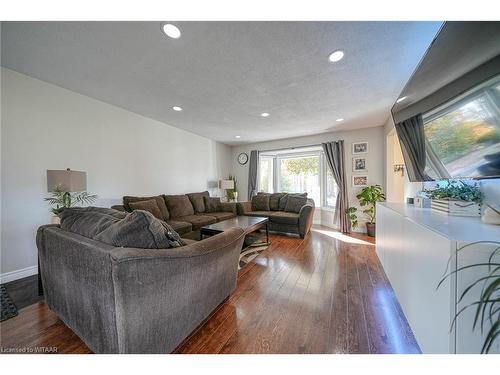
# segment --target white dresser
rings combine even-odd
[[[423,353],[479,353],[483,340],[479,330],[472,332],[472,326],[474,311],[473,307],[461,315],[453,329],[451,323],[456,311],[474,300],[474,296],[480,292],[480,285],[473,290],[473,294],[459,304],[457,300],[463,290],[471,281],[483,275],[486,269],[470,269],[450,278],[437,290],[437,285],[446,273],[448,266],[448,272],[462,266],[487,259],[495,247],[493,244],[475,244],[457,253],[457,250],[466,244],[478,241],[500,241],[500,227],[483,224],[479,218],[455,217],[406,204],[385,202],[377,205],[377,224],[376,251]],[[491,352],[500,353],[499,344]]]

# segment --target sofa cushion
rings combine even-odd
[[[205,212],[209,213],[222,211],[222,207],[221,200],[219,197],[208,197],[204,196]]]
[[[210,212],[208,216],[215,217],[217,221],[218,222],[230,219],[236,217],[237,215],[232,212]]]
[[[246,216],[251,216],[264,217],[268,217],[273,213],[270,211],[250,211],[243,214]]]
[[[265,193],[261,193],[256,195],[252,197],[251,203],[252,211],[270,211],[269,203],[270,199],[270,194]]]
[[[129,205],[132,210],[132,211],[137,210],[142,210],[150,212],[154,216],[160,220],[164,220],[163,214],[162,213],[159,208],[156,200],[154,199],[150,199],[152,200],[144,200],[133,202],[129,202]]]
[[[173,220],[168,220],[167,222],[179,235],[183,235],[192,231],[192,224],[188,222],[185,222]]]
[[[270,213],[269,218],[270,221],[275,223],[293,225],[297,225],[299,220],[299,215],[300,214],[296,213],[281,211],[277,211]]]
[[[65,209],[60,215],[62,229],[117,247],[123,247],[153,249],[160,249],[183,246],[185,244],[175,230],[165,222],[156,218],[149,212],[141,210],[136,210],[128,214],[113,210],[111,214],[108,209],[93,207],[88,207],[82,208],[78,207]]]
[[[177,218],[190,215],[194,215],[194,209],[187,195],[165,195],[165,199],[167,207],[170,213],[170,218]]]
[[[188,197],[194,209],[195,213],[202,213],[206,212],[206,209],[204,201],[204,197],[209,197],[209,192],[207,191],[203,191],[205,192],[187,194]]]
[[[295,213],[299,213],[301,208],[307,203],[307,197],[301,196],[299,196],[289,195],[287,201],[285,208],[285,211],[288,212]]]
[[[123,199],[123,204],[125,208],[126,211],[131,212],[134,210],[130,207],[129,203],[132,202],[147,201],[148,200],[155,199],[157,203],[158,207],[162,213],[162,218],[163,220],[167,220],[171,217],[170,216],[169,212],[165,203],[165,201],[162,195],[158,195],[160,196],[143,197],[129,196],[124,196]]]
[[[279,202],[281,198],[286,194],[284,193],[273,193],[270,195],[269,204],[270,210],[274,211],[278,211],[279,209]]]
[[[177,220],[191,223],[193,227],[194,228],[191,229],[196,230],[206,225],[212,224],[216,222],[217,221],[215,217],[202,215],[186,215],[188,216],[179,217]]]
[[[280,198],[279,203],[279,210],[281,211],[285,211],[286,206],[288,198],[288,197],[293,196],[306,197],[307,199],[307,193],[284,193],[284,195]]]

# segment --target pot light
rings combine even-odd
[[[178,106],[174,106],[171,108],[175,111],[179,111],[178,112],[183,110],[183,108]]]
[[[236,135],[235,138],[240,139],[241,137],[242,136]]]
[[[336,118],[336,122],[341,122],[345,120],[342,118],[338,118],[337,120]]]
[[[337,62],[341,60],[344,56],[344,52],[342,50],[338,50],[333,52],[329,55],[329,61],[332,62]]]
[[[398,99],[397,99],[396,103],[399,103],[403,101],[408,97],[404,96],[402,97]]]
[[[176,26],[172,24],[170,24],[166,23],[168,24],[163,24],[162,29],[165,34],[169,37],[175,39],[176,39],[180,38],[181,34],[181,33],[180,29]]]
[[[260,116],[265,117],[269,117],[270,115],[270,114],[265,112],[260,114],[262,115]]]

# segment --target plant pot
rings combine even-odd
[[[60,225],[60,220],[59,216],[53,215],[55,216],[52,216],[51,220],[51,224],[55,224]]]
[[[368,236],[373,237],[375,237],[376,229],[376,224],[374,223],[366,223],[367,231]]]

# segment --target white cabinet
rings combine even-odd
[[[377,238],[376,251],[403,310],[423,353],[476,353],[480,351],[482,338],[479,332],[472,333],[471,311],[463,315],[451,330],[451,324],[455,314],[457,294],[482,271],[475,269],[462,275],[450,277],[437,289],[438,284],[447,271],[454,270],[456,266],[478,261],[482,258],[489,256],[494,247],[483,245],[479,251],[476,245],[466,251],[455,252],[458,247],[465,243],[475,242],[474,233],[483,236],[482,240],[500,239],[500,229],[494,227],[471,230],[470,225],[484,226],[479,219],[467,218],[471,221],[467,230],[460,231],[459,226],[464,224],[463,218],[455,219],[443,214],[432,212],[428,209],[420,209],[400,204],[384,203],[377,206]],[[471,303],[471,298],[458,305],[458,309],[465,303]],[[457,234],[455,239],[449,234]]]

